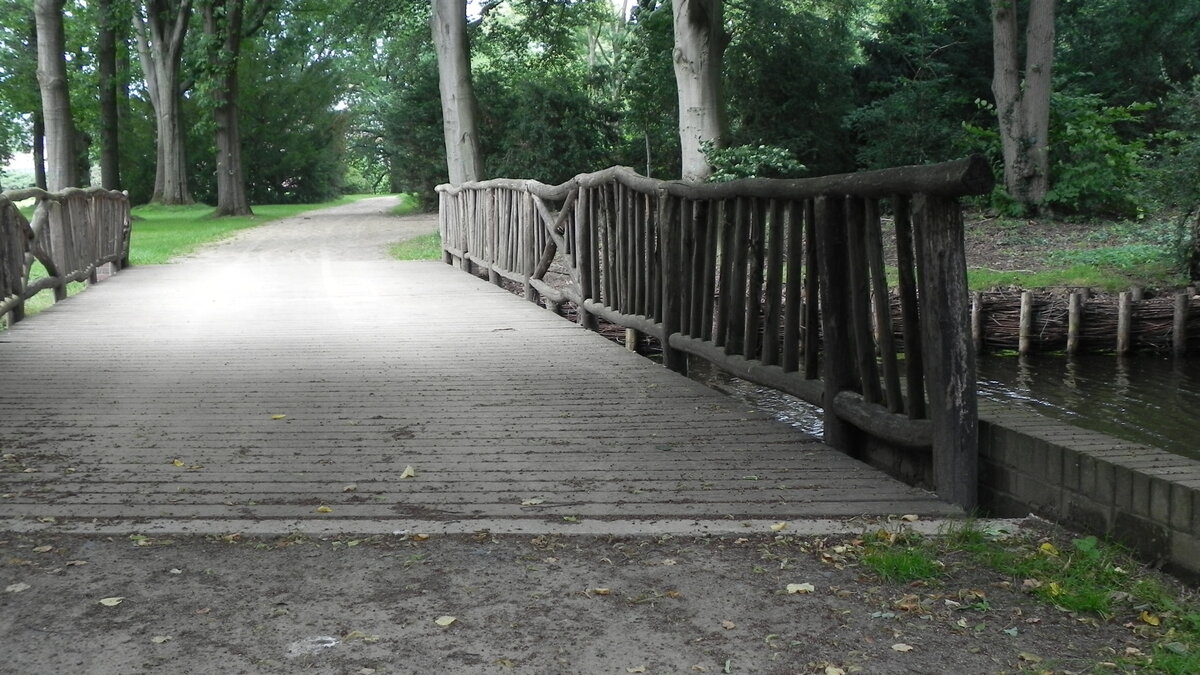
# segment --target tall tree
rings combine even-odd
[[[121,183],[119,161],[120,156],[119,135],[117,60],[117,24],[113,0],[98,0],[98,25],[97,64],[99,80],[100,128],[100,163],[102,187],[112,190],[120,189]]]
[[[134,22],[137,34],[139,55],[156,121],[156,167],[155,184],[152,201],[165,204],[190,204],[192,200],[188,185],[184,129],[182,115],[181,69],[183,47],[192,7],[192,0],[146,0],[134,11]]]
[[[252,8],[249,22],[245,22],[245,0],[208,0],[202,4],[205,32],[208,39],[208,57],[215,81],[212,89],[215,125],[217,185],[217,202],[216,215],[250,215],[242,153],[239,117],[239,84],[238,71],[243,39],[259,29],[274,4],[271,0],[260,0]]]
[[[722,56],[728,39],[723,28],[723,0],[672,0],[675,43],[673,57],[678,94],[679,120],[683,180],[702,181],[708,177],[712,170],[703,152],[704,144],[709,143],[719,147],[723,140],[722,90],[721,86]]]
[[[74,148],[75,129],[71,112],[64,51],[65,41],[63,22],[63,0],[36,0],[34,7],[37,32],[38,80],[41,91],[43,119],[45,126],[45,149],[47,164],[47,189],[54,191],[78,186]]]
[[[1009,195],[1035,212],[1043,201],[1049,189],[1049,122],[1055,37],[1055,0],[1029,0],[1024,40],[1025,52],[1023,77],[1019,53],[1019,0],[992,0],[993,40],[993,92],[995,96],[1003,156],[1005,185]]]
[[[442,105],[444,138],[449,179],[453,185],[480,179],[482,175],[482,165],[475,112],[476,102],[471,75],[469,47],[466,32],[466,0],[432,0],[431,30],[437,58],[440,94]]]

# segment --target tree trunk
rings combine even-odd
[[[74,127],[71,111],[64,54],[65,41],[63,23],[63,0],[36,0],[34,5],[37,34],[38,67],[37,73],[41,94],[43,117],[45,128],[45,149],[47,165],[47,190],[54,191],[77,186],[76,165],[77,159],[74,152]]]
[[[703,181],[713,172],[704,154],[703,145],[707,142],[719,147],[723,139],[723,120],[721,83],[722,59],[726,38],[723,28],[722,0],[672,0],[674,31],[673,60],[678,92],[679,126],[683,180]]]
[[[455,185],[482,178],[482,170],[475,112],[476,105],[471,76],[469,50],[466,33],[466,0],[432,0],[431,30],[437,57],[448,173],[450,182]]]
[[[192,0],[144,0],[145,16],[139,8],[134,14],[134,22],[137,28],[138,50],[156,122],[156,177],[152,201],[164,204],[189,204],[193,201],[188,188],[180,80],[181,57]]]
[[[98,6],[99,18],[99,30],[97,48],[97,64],[99,81],[100,127],[100,158],[101,186],[110,190],[119,190],[121,186],[119,164],[119,130],[117,95],[118,91],[116,45],[116,33],[113,0],[99,0]]]
[[[1036,211],[1044,200],[1049,188],[1049,119],[1055,32],[1055,0],[1030,0],[1025,36],[1026,48],[1023,79],[1019,55],[1018,9],[1016,0],[992,0],[994,74],[993,85],[1003,153],[1005,186],[1010,195],[1031,210]]]
[[[32,123],[32,157],[34,166],[35,186],[44,190],[48,189],[46,172],[45,149],[45,127],[42,114],[39,110],[34,112]]]
[[[205,31],[209,38],[210,51],[209,58],[217,79],[213,94],[215,101],[214,114],[216,147],[217,191],[216,216],[251,215],[245,184],[241,148],[238,109],[238,64],[243,35],[244,0],[213,0],[203,6]]]

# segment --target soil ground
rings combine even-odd
[[[916,673],[1091,672],[1102,665],[1150,649],[1148,626],[1135,627],[1136,608],[1107,621],[1061,611],[1022,592],[1022,582],[947,556],[944,579],[909,584],[883,583],[847,553],[848,537],[797,537],[768,533],[737,538],[536,536],[478,534],[472,535],[249,539],[235,536],[173,539],[12,534],[0,540],[0,618],[5,673],[574,673]],[[1024,524],[1022,532],[1062,543],[1068,535],[1040,523]],[[787,593],[788,584],[812,584],[811,592]],[[112,607],[100,603],[106,598],[124,598]]]

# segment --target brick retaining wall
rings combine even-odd
[[[1069,425],[1016,407],[980,402],[980,505],[993,516],[1017,517],[1032,513],[1092,534],[1110,537],[1184,576],[1200,579],[1200,461]]]

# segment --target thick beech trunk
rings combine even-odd
[[[482,169],[475,113],[476,104],[471,76],[469,50],[466,33],[466,0],[432,0],[431,29],[437,57],[447,165],[450,182],[455,185],[481,179]]]
[[[674,41],[673,60],[678,92],[679,126],[682,160],[682,179],[700,182],[708,177],[712,170],[703,152],[703,145],[707,142],[720,147],[723,134],[723,119],[721,99],[721,66],[725,40],[722,16],[722,0],[672,0],[674,23]]]
[[[214,89],[214,119],[216,131],[217,206],[216,215],[250,215],[251,211],[246,193],[239,127],[238,104],[239,85],[237,72],[243,33],[244,0],[213,0],[203,6],[205,30],[210,42],[210,62],[216,74],[217,85]]]
[[[1029,9],[1025,33],[1025,54],[1023,78],[1019,55],[1018,0],[992,0],[994,77],[993,84],[1003,153],[1005,186],[1011,196],[1029,208],[1036,210],[1044,200],[1049,188],[1049,120],[1055,33],[1055,0],[1029,0]]]
[[[37,34],[38,69],[37,74],[41,94],[43,119],[45,130],[46,183],[49,190],[57,191],[67,187],[77,187],[76,164],[77,159],[74,152],[75,134],[70,104],[64,55],[63,0],[36,0],[34,6]]]
[[[99,18],[99,32],[97,46],[97,65],[99,81],[100,127],[100,156],[101,186],[110,190],[120,189],[119,150],[119,129],[117,96],[118,91],[116,47],[116,33],[113,0],[99,0],[98,6]]]
[[[164,204],[189,204],[193,201],[188,187],[180,83],[181,58],[189,17],[192,7],[191,0],[145,0],[143,17],[141,10],[135,10],[134,19],[137,30],[139,54],[151,102],[154,109],[157,135],[155,186],[152,201]]]

